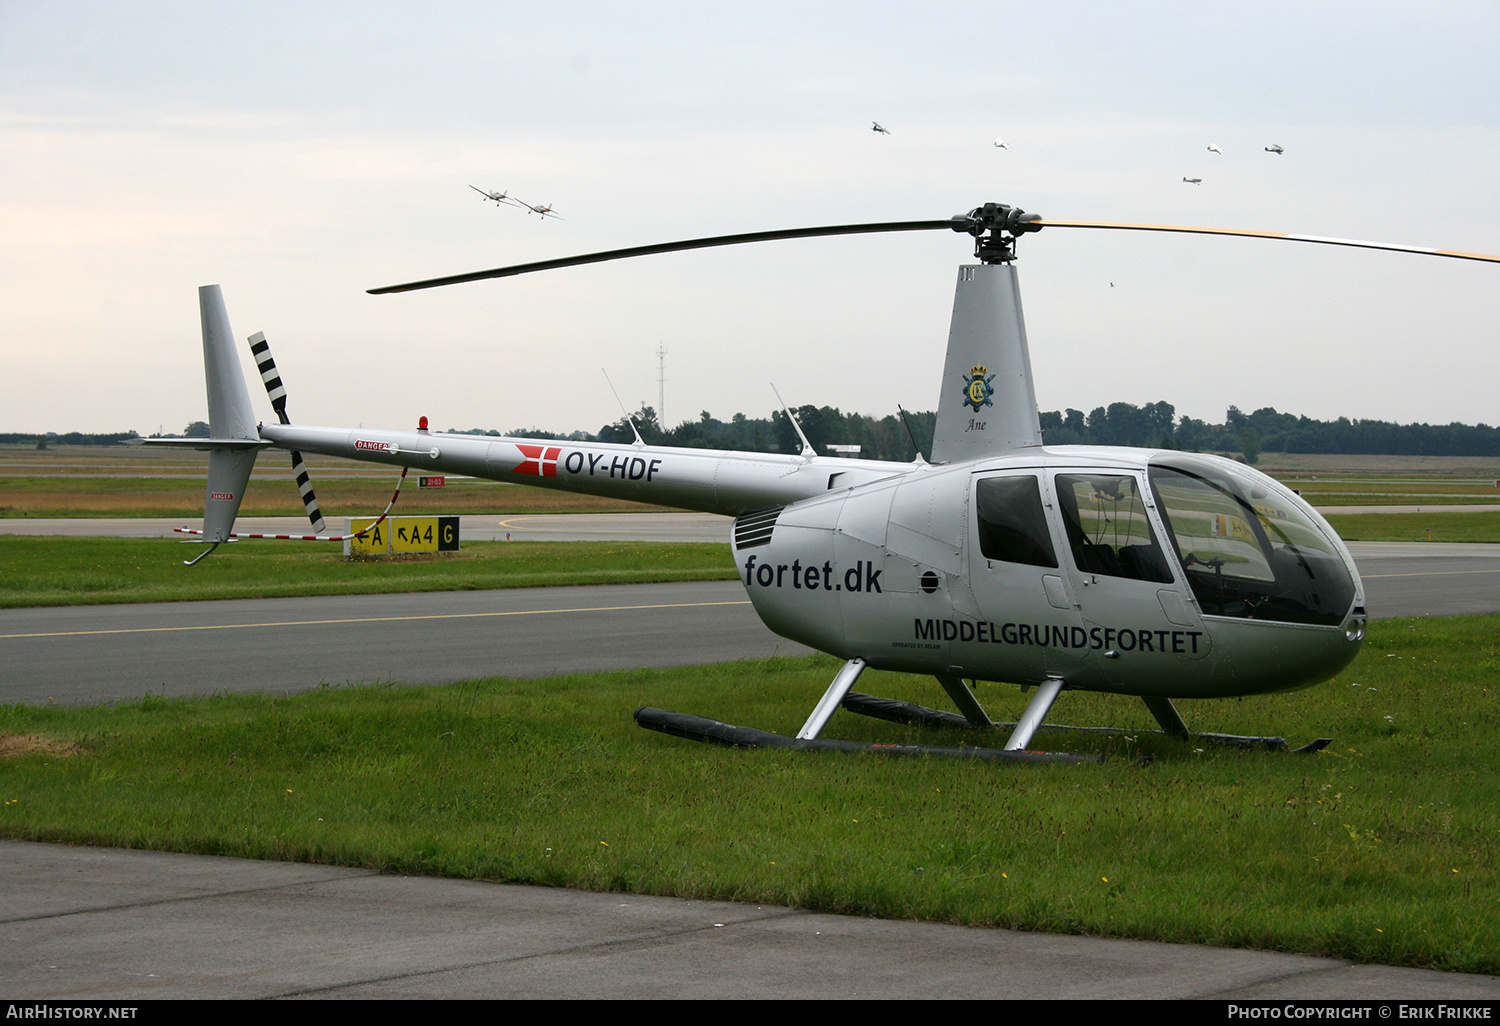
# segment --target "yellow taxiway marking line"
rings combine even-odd
[[[195,631],[269,627],[281,627],[470,618],[498,617],[560,613],[571,613],[725,606],[750,604],[749,600],[633,605],[504,611],[472,613],[418,615],[234,624],[221,624],[29,633],[0,635],[0,639],[7,639],[185,631]]]

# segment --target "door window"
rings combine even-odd
[[[1095,473],[1091,474],[1061,474],[1056,477],[1057,496],[1069,544],[1076,567],[1082,573],[1159,583],[1171,583],[1174,577],[1152,532],[1136,478],[1130,475]]]
[[[1030,475],[982,478],[976,485],[976,508],[981,552],[986,559],[1052,568],[1058,567],[1041,498],[1038,478]]]

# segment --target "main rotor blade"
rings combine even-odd
[[[375,295],[412,291],[590,263],[663,253],[773,240],[841,235],[928,230],[951,230],[979,236],[986,231],[1030,232],[1045,227],[1081,228],[1185,233],[1274,239],[1438,256],[1495,263],[1500,263],[1500,256],[1338,238],[1236,229],[1172,225],[1083,221],[1047,220],[1001,205],[989,204],[966,215],[958,215],[950,219],[822,226],[738,234],[640,246],[509,266],[394,285],[366,290]]]
[[[1038,219],[1035,223],[1042,227],[1062,227],[1188,233],[1274,239],[1419,254],[1500,263],[1500,256],[1328,237],[1234,229],[1188,226]]]
[[[931,230],[952,230],[953,219],[840,225],[748,233],[641,246],[536,262],[388,286],[367,290],[369,294],[384,294],[404,292],[597,262],[670,252],[782,239],[855,234]]]

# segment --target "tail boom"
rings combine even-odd
[[[870,460],[505,437],[265,424],[261,435],[276,447],[396,466],[428,468],[435,472],[568,491],[732,516],[748,510],[786,503],[914,471],[915,464]]]

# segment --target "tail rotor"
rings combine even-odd
[[[263,332],[256,332],[248,341],[272,406],[281,424],[291,424],[286,410],[286,392]],[[291,450],[290,454],[294,476],[314,534],[323,534],[326,528],[302,455],[299,451]]]

